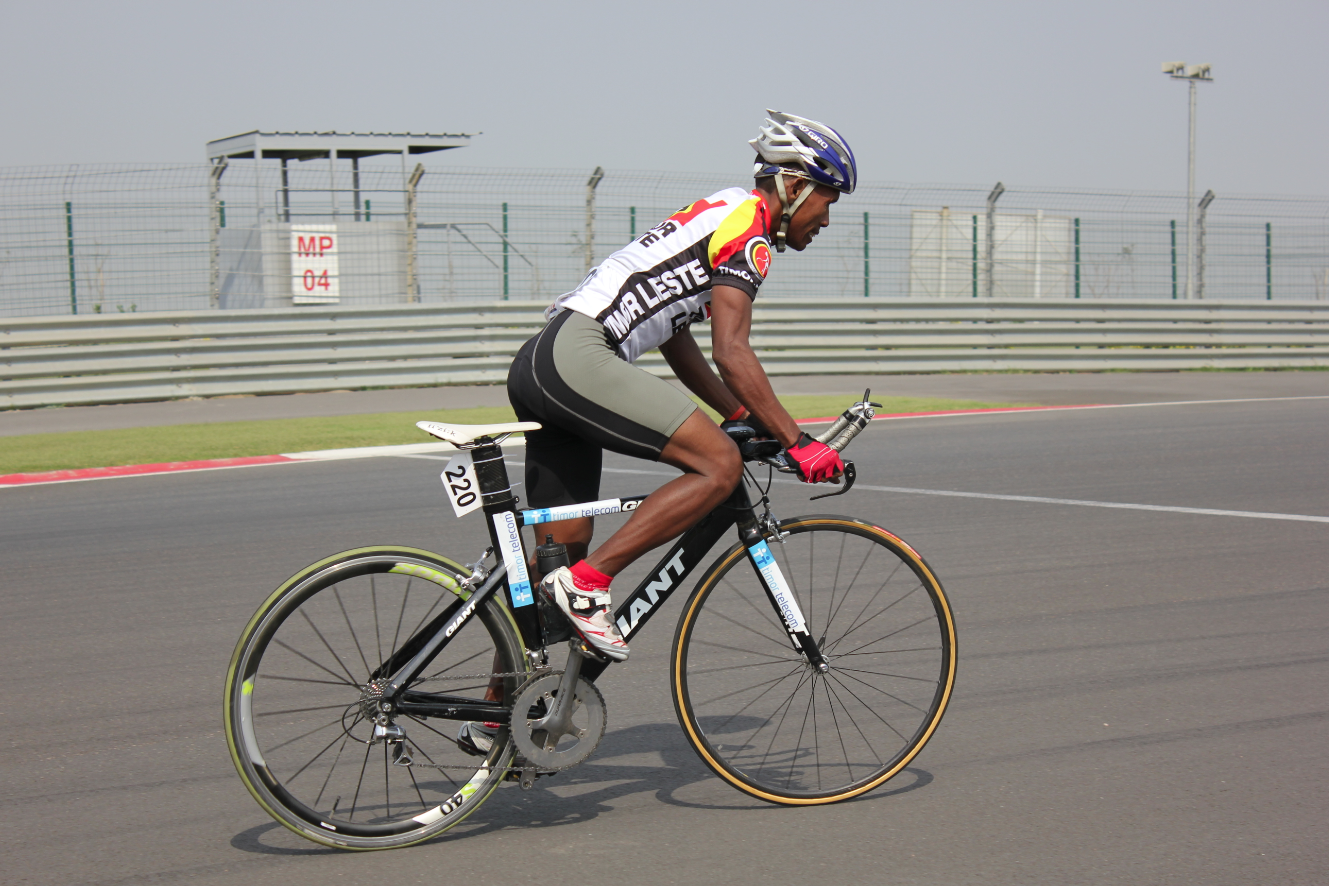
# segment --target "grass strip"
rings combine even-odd
[[[431,442],[431,438],[413,426],[417,420],[430,420],[462,424],[481,424],[516,420],[509,407],[471,408],[183,425],[0,437],[0,474],[21,473],[267,455],[305,451]],[[795,419],[837,415],[862,394],[835,395],[792,395],[780,398]],[[1007,406],[1011,404],[929,398],[877,397],[885,413],[914,412]],[[714,418],[716,413],[703,407]]]

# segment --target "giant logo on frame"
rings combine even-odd
[[[767,275],[771,261],[771,251],[768,243],[764,238],[755,237],[748,241],[745,252],[748,265],[764,280]]]

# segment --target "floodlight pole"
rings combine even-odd
[[[1195,158],[1197,83],[1201,81],[1212,82],[1209,64],[1204,64],[1187,67],[1184,62],[1163,63],[1162,70],[1174,80],[1187,80],[1189,90],[1188,143],[1187,227],[1186,232],[1186,281],[1185,296],[1188,300],[1195,297],[1195,241],[1194,236],[1195,214]]]

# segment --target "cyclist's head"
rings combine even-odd
[[[812,226],[809,237],[789,237],[791,220],[812,194],[819,195],[818,205],[807,207],[815,215],[825,216],[829,205],[842,193],[852,193],[856,185],[857,173],[854,156],[846,141],[835,130],[821,123],[781,112],[768,110],[769,117],[756,139],[750,141],[758,156],[753,170],[758,186],[773,193],[782,203],[782,217],[775,235],[777,251],[784,251],[787,242],[797,250],[802,250],[824,221]]]

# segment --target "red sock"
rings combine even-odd
[[[581,589],[587,591],[601,591],[608,590],[612,578],[591,567],[584,559],[574,564],[570,569],[576,584]]]

